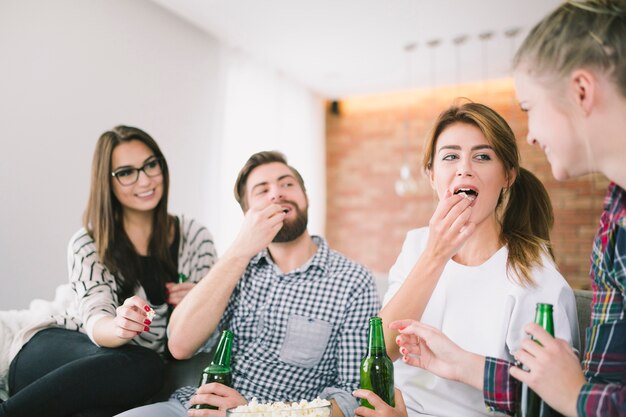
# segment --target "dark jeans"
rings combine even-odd
[[[4,403],[0,402],[0,417],[31,417],[35,416],[58,417],[102,417],[114,415],[122,411],[142,404],[157,392],[163,384],[164,364],[158,354],[150,349],[137,346],[127,345],[117,348],[102,348],[95,345],[85,334],[58,328],[51,328],[39,332],[25,345],[11,363],[9,373],[10,398]]]

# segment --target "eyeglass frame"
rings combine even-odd
[[[118,170],[111,172],[111,176],[117,179],[118,183],[122,186],[130,186],[136,183],[139,179],[140,172],[143,172],[147,177],[152,178],[156,177],[163,174],[163,157],[153,156],[154,157],[145,162],[142,166],[138,168],[134,167],[129,167],[119,168]],[[137,173],[134,181],[127,184],[122,183],[122,180],[118,177],[119,173],[128,170],[133,170]],[[154,175],[149,175],[146,171],[146,166],[154,162],[157,162],[159,166],[159,173]]]

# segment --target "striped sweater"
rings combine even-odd
[[[70,286],[74,293],[74,301],[65,314],[54,317],[58,326],[86,333],[94,343],[93,332],[95,323],[102,317],[116,315],[116,309],[124,300],[117,300],[117,287],[114,275],[102,263],[96,251],[95,243],[83,227],[70,240],[68,247],[68,266]],[[194,220],[180,216],[180,241],[178,253],[178,272],[188,276],[188,282],[198,282],[205,276],[216,261],[217,257],[212,237],[206,228]],[[146,347],[163,353],[166,332],[168,304],[164,304],[150,306],[157,312],[148,330],[135,337],[130,343]],[[144,299],[148,299],[144,290],[140,285],[135,294]]]

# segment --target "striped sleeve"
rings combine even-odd
[[[193,219],[188,219],[181,215],[181,246],[179,252],[179,271],[187,276],[191,282],[197,283],[206,275],[217,260],[217,255],[212,235],[205,227]]]
[[[79,324],[94,343],[93,330],[95,323],[104,316],[115,316],[117,303],[115,278],[101,262],[98,256],[94,242],[85,229],[82,229],[72,237],[68,246],[68,266],[70,286],[75,294],[76,298],[76,313]]]

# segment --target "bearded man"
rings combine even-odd
[[[332,403],[332,417],[352,417],[358,401],[351,394],[359,385],[359,364],[366,352],[368,319],[378,313],[380,307],[373,278],[368,270],[329,248],[324,238],[309,235],[307,228],[308,198],[302,177],[280,152],[269,151],[253,154],[240,171],[235,186],[235,196],[245,214],[243,224],[235,241],[209,272],[173,311],[169,326],[169,350],[176,359],[190,358],[212,335],[229,328],[235,335],[232,357],[233,388],[216,383],[178,389],[167,402],[145,406],[123,413],[120,417],[148,417],[224,416],[226,409],[245,404],[254,397],[260,402],[312,400],[317,397],[328,399]],[[210,404],[218,410],[187,410],[195,404]]]

